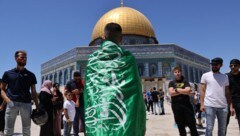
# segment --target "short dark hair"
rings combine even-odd
[[[177,66],[173,68],[173,72],[177,70],[181,72],[181,68],[178,66]]]
[[[219,57],[215,57],[217,58],[212,59],[210,64],[223,64],[223,59]]]
[[[230,62],[230,64],[236,64],[240,65],[240,60],[236,59],[232,59]]]
[[[111,22],[113,23],[109,23],[105,26],[104,30],[104,34],[105,38],[111,40],[115,40],[119,35],[120,37],[122,33],[122,29],[120,25],[116,23]]]
[[[65,97],[67,94],[72,94],[72,92],[70,91],[65,91],[64,93]]]
[[[15,52],[15,58],[17,58],[20,52],[21,53],[26,54],[28,53],[24,50],[19,50]]]
[[[73,73],[74,78],[75,77],[77,77],[81,76],[81,73],[77,71]]]
[[[59,86],[59,83],[55,83],[54,82],[53,87]]]
[[[153,87],[153,90],[156,90],[156,87]]]
[[[2,79],[0,77],[0,83],[2,83]]]

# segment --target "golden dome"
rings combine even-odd
[[[104,28],[108,22],[109,23],[112,22],[120,24],[121,28],[122,26],[123,34],[128,34],[139,35],[149,37],[154,37],[155,39],[155,34],[152,26],[150,22],[143,14],[136,10],[132,8],[126,7],[119,7],[114,9],[113,9],[103,15],[96,24],[93,31],[92,36],[92,41],[104,35]]]

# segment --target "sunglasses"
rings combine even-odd
[[[213,63],[209,65],[213,66],[218,66],[218,64],[216,63]]]
[[[230,67],[238,67],[240,65],[235,64],[232,64],[228,67],[232,68]]]
[[[27,59],[27,57],[18,57],[22,59]]]

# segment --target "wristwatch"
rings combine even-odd
[[[177,88],[175,88],[175,92],[178,93]]]

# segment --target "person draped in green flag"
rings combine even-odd
[[[104,33],[105,39],[98,50],[96,51],[89,57],[85,75],[84,103],[85,119],[85,128],[87,136],[144,136],[146,129],[146,114],[142,92],[141,82],[138,71],[134,56],[130,52],[125,50],[121,47],[119,45],[122,39],[122,29],[120,25],[115,23],[110,23],[105,26]]]

